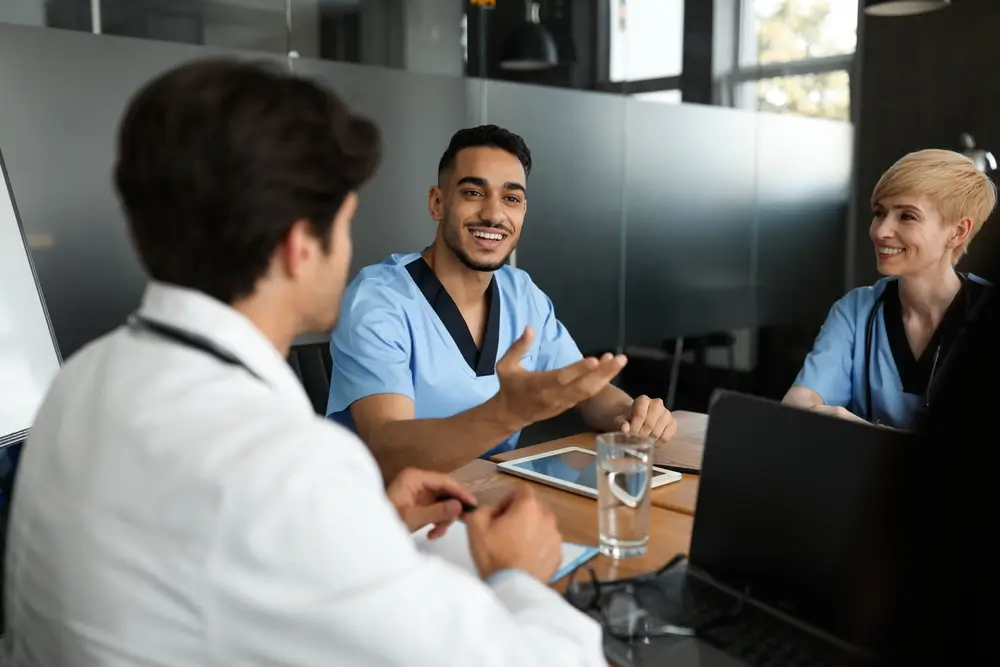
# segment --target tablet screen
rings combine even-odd
[[[514,468],[532,472],[597,490],[596,454],[590,451],[575,450],[555,453],[528,460],[512,461],[509,465]],[[653,480],[665,474],[672,475],[673,473],[653,467]]]

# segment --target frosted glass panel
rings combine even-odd
[[[60,364],[45,309],[15,211],[6,169],[0,155],[0,169],[4,182],[0,188],[0,446],[20,440],[32,423],[52,379],[58,370]]]

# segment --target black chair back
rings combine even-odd
[[[288,361],[303,385],[316,413],[325,416],[329,393],[332,370],[332,361],[329,348],[329,343],[323,342],[292,346]]]

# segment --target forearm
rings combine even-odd
[[[616,420],[627,413],[633,402],[633,398],[620,389],[609,384],[600,393],[578,405],[579,414],[590,429],[602,432],[617,431],[620,427]]]
[[[801,386],[792,386],[782,399],[782,403],[803,408],[811,408],[825,404],[821,396],[812,390]]]
[[[385,483],[389,484],[402,469],[409,467],[445,472],[451,472],[471,461],[505,440],[525,426],[509,416],[494,398],[483,404],[448,418],[395,420],[384,423],[369,433],[366,441],[381,469]]]

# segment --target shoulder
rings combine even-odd
[[[894,278],[885,277],[871,285],[858,287],[850,291],[838,300],[831,309],[830,314],[840,314],[855,319],[859,314],[869,312],[885,291]]]
[[[294,417],[285,410],[278,411],[259,404],[253,438],[244,443],[241,454],[225,472],[227,485],[241,486],[248,481],[255,493],[264,491],[262,498],[271,503],[276,496],[283,495],[291,479],[316,480],[355,475],[377,485],[378,469],[368,450],[359,438],[341,425],[316,415]]]
[[[496,271],[494,275],[501,292],[513,299],[529,302],[537,308],[545,310],[551,308],[549,298],[533,281],[526,271],[505,265]]]
[[[344,319],[357,319],[375,310],[402,311],[406,303],[414,298],[417,292],[405,266],[420,255],[417,252],[404,255],[391,255],[380,263],[364,267],[347,287],[342,302],[342,315]]]

